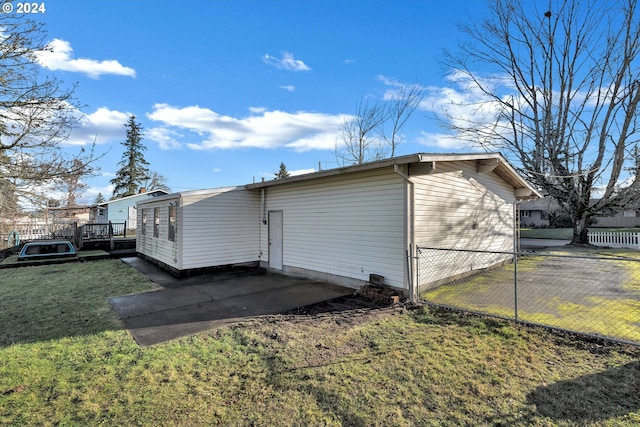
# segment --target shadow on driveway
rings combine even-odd
[[[336,285],[304,278],[292,277],[256,269],[206,274],[182,279],[175,278],[154,265],[140,258],[135,257],[121,259],[126,263],[137,269],[163,288],[154,292],[111,298],[109,302],[139,345],[147,346],[204,331],[257,316],[281,313],[309,305],[353,294],[355,290]]]

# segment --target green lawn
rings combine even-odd
[[[530,238],[553,239],[571,239],[573,233],[572,229],[568,228],[540,228],[536,229],[524,228],[520,228],[520,238]]]
[[[584,341],[568,336],[517,326],[511,323],[427,308],[408,310],[401,307],[374,311],[300,316],[287,315],[266,317],[240,326],[230,326],[153,347],[140,348],[114,317],[106,298],[154,288],[152,284],[125,264],[114,260],[1,270],[0,274],[0,425],[311,425],[348,426],[485,425],[640,425],[640,348]]]

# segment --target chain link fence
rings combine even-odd
[[[614,251],[601,250],[597,253],[579,252],[570,249],[553,252],[508,252],[418,247],[417,251],[419,288],[422,299],[433,304],[586,334],[638,345],[640,341],[640,254],[626,253],[622,256]]]

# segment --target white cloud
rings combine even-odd
[[[346,116],[301,111],[293,113],[278,111],[267,111],[240,118],[221,115],[209,109],[197,106],[177,107],[166,104],[156,104],[147,117],[162,124],[158,127],[161,131],[150,130],[146,133],[149,139],[159,131],[161,136],[167,132],[187,131],[193,134],[187,137],[192,141],[196,135],[201,141],[197,143],[187,143],[188,147],[195,150],[234,149],[255,148],[271,149],[278,148],[291,148],[297,151],[320,150],[334,150],[339,128]]]
[[[451,134],[433,133],[428,133],[421,130],[421,136],[417,138],[417,142],[428,147],[435,147],[441,150],[446,150],[455,151],[465,149],[470,149],[467,143]]]
[[[400,99],[405,96],[408,91],[415,90],[419,91],[423,93],[428,93],[428,88],[425,87],[417,83],[408,83],[402,82],[393,78],[382,75],[379,75],[375,77],[385,85],[389,88],[384,92],[382,100],[386,101],[390,101]]]
[[[88,204],[90,205],[94,203],[98,195],[100,192],[107,201],[113,193],[113,189],[114,189],[113,185],[109,184],[110,185],[99,187],[90,187],[84,190],[82,197],[78,201],[82,204]]]
[[[284,86],[279,86],[279,88],[290,92],[294,92],[296,89],[297,88],[293,85],[282,85]]]
[[[263,56],[263,60],[266,64],[271,65],[277,68],[289,71],[309,71],[312,69],[301,60],[298,60],[294,58],[293,54],[285,51],[281,53],[281,58],[279,58],[266,54]]]
[[[267,109],[264,107],[251,107],[250,106],[249,111],[254,114],[259,114],[264,113]]]
[[[98,60],[82,58],[76,59],[72,58],[73,52],[70,43],[64,40],[55,39],[48,44],[49,50],[36,52],[39,63],[46,68],[52,70],[59,70],[83,73],[92,78],[98,78],[102,75],[109,74],[135,77],[136,73],[134,69],[121,65],[117,60]]]
[[[490,135],[496,132],[495,121],[499,108],[497,102],[478,89],[476,84],[471,81],[468,75],[455,71],[446,76],[446,80],[451,86],[434,86],[424,87],[425,96],[420,105],[420,109],[434,114],[444,119],[455,128],[463,129],[469,127],[478,130],[478,132],[462,135],[438,133],[430,134],[423,132],[419,140],[421,144],[438,148],[455,150],[464,149],[475,149],[480,144],[486,142],[479,139],[483,135]],[[484,84],[508,91],[500,77],[492,76],[484,78]],[[379,77],[386,84],[394,85],[394,81]]]
[[[307,169],[303,169],[293,170],[289,171],[290,175],[293,176],[301,175],[315,172],[315,170],[314,168],[311,168]]]
[[[183,145],[177,140],[184,135],[179,133],[172,129],[166,128],[153,128],[145,132],[145,136],[149,139],[158,143],[160,150],[166,150],[179,149]]]
[[[307,169],[289,170],[289,176],[294,176],[306,174],[316,172],[316,170],[312,168]],[[271,180],[275,178],[276,174],[273,172],[262,172],[259,176],[263,177],[265,181],[266,180]]]
[[[101,107],[91,114],[83,114],[78,111],[79,119],[79,123],[71,132],[68,139],[65,142],[66,145],[83,145],[95,143],[100,144],[110,142],[115,139],[124,139],[125,133],[124,126],[131,115],[130,113],[111,110],[105,107]]]

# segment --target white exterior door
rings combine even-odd
[[[137,211],[136,207],[132,206],[131,205],[128,209],[128,215],[127,228],[129,229],[133,229],[137,228]]]
[[[283,211],[270,211],[268,218],[268,228],[269,250],[269,266],[274,269],[282,270],[283,266]]]

